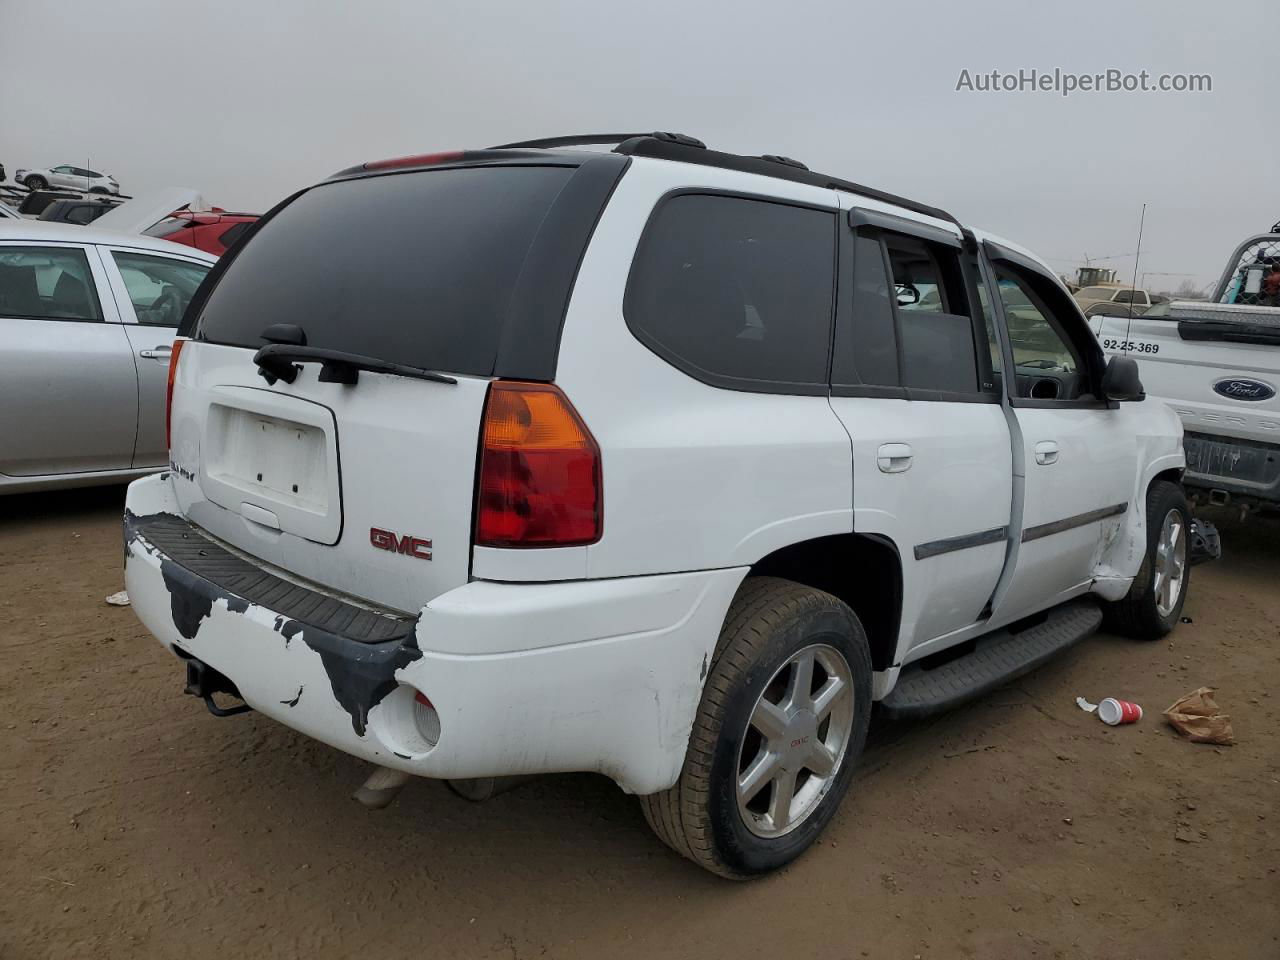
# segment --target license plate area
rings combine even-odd
[[[211,399],[207,415],[201,482],[206,496],[215,503],[258,524],[322,543],[335,543],[342,526],[336,431],[331,411],[317,404],[264,391],[221,387],[220,396]]]
[[[215,429],[224,438],[209,472],[224,482],[267,497],[273,501],[285,503],[315,512],[327,511],[327,493],[324,432],[316,427],[247,411],[214,405],[210,417],[223,420]]]

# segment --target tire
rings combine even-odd
[[[105,195],[109,194],[109,190],[107,188],[100,186],[94,186],[87,190],[87,194],[101,195]]]
[[[832,595],[783,579],[758,577],[745,580],[730,608],[711,663],[679,779],[671,789],[640,798],[646,820],[666,845],[709,871],[730,879],[745,879],[771,872],[794,859],[811,845],[831,819],[850,784],[868,730],[871,702],[871,662],[866,634],[852,609]],[[760,778],[764,786],[740,803],[738,783],[741,770],[773,770],[780,780]],[[790,698],[805,661],[811,661],[812,678],[804,697]],[[757,716],[770,721],[790,717],[774,737],[765,737],[755,726]],[[779,782],[792,782],[795,797],[775,823],[771,813],[783,810]],[[825,696],[832,695],[824,711],[810,709]],[[805,764],[827,765],[825,774]],[[769,709],[758,706],[762,699],[770,700]]]
[[[1191,516],[1183,490],[1179,485],[1168,481],[1156,481],[1148,489],[1146,502],[1147,549],[1141,567],[1126,596],[1115,602],[1104,604],[1105,627],[1113,632],[1139,640],[1156,640],[1168,634],[1179,622],[1190,584],[1189,535]],[[1162,550],[1162,537],[1167,537],[1170,523],[1180,524],[1179,542],[1174,544],[1172,551]],[[1176,598],[1169,604],[1168,584],[1180,554],[1180,570],[1176,584]],[[1171,552],[1175,562],[1171,565],[1162,559]]]
[[[29,175],[24,179],[24,184],[31,192],[47,189],[48,183],[46,179],[38,175]]]

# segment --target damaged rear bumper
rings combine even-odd
[[[163,645],[226,676],[251,707],[309,736],[363,759],[417,775],[450,779],[577,771],[603,772],[631,793],[650,793],[671,786],[680,771],[706,671],[724,616],[746,569],[577,582],[514,584],[474,581],[435,598],[413,616],[357,607],[341,598],[255,568],[266,582],[252,576],[252,559],[227,550],[182,519],[165,474],[138,480],[129,487],[125,521],[126,584],[135,613]],[[423,701],[437,714],[424,730]]]

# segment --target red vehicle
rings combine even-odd
[[[145,235],[185,244],[216,255],[222,255],[260,216],[256,214],[228,212],[217,206],[206,210],[192,211],[185,209],[178,210],[143,231]]]

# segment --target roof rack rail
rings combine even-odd
[[[890,193],[842,179],[811,171],[806,165],[792,158],[779,155],[749,156],[710,150],[703,141],[685,134],[666,132],[625,134],[588,134],[546,138],[510,143],[488,148],[494,150],[525,149],[545,149],[586,145],[615,144],[613,152],[630,156],[641,156],[687,162],[757,174],[857,194],[963,227],[954,216],[942,209]]]
[[[657,135],[650,135],[621,141],[614,151],[622,154],[680,161],[757,174],[856,194],[954,224],[958,227],[962,226],[954,216],[942,209],[860,184],[812,171],[797,161],[774,155],[759,157],[734,154],[710,150],[699,144],[699,149],[691,149],[682,142]]]
[[[646,132],[642,133],[572,135],[537,139],[504,144],[488,148],[493,149],[545,149],[586,145],[611,144],[618,144],[641,138],[652,138],[660,141],[680,144],[685,146],[705,149],[705,144],[697,139],[683,134],[664,132]]]
[[[762,155],[759,159],[807,171],[810,168],[805,164],[793,158],[780,155]]]

